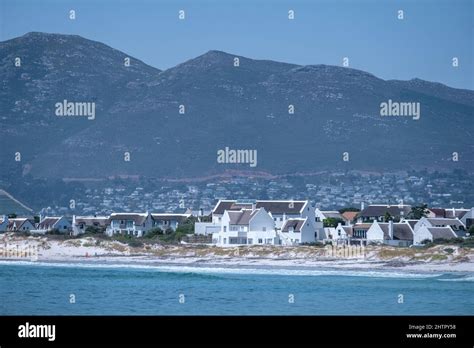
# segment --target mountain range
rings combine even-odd
[[[0,92],[0,160],[2,164],[2,175],[14,180],[21,174],[42,178],[100,178],[121,175],[135,175],[159,178],[186,178],[213,175],[233,170],[250,175],[255,172],[275,174],[309,173],[317,171],[351,169],[373,171],[404,170],[421,168],[446,169],[474,167],[474,91],[452,88],[442,84],[415,79],[407,81],[381,79],[369,73],[351,68],[325,65],[300,65],[252,59],[219,51],[210,51],[167,70],[156,69],[134,57],[103,44],[79,36],[33,32],[0,43],[0,74],[2,85]],[[55,113],[55,105],[64,101],[96,103],[95,119],[89,120],[85,117],[58,117]],[[217,163],[217,150],[226,149],[256,149],[258,154],[258,165],[254,168],[247,164]],[[388,101],[420,103],[421,113],[419,121],[405,116],[380,117],[380,104]],[[458,153],[459,161],[452,161],[453,151]],[[21,153],[21,161],[15,161],[16,152]],[[130,153],[130,162],[123,159],[126,152]],[[343,161],[343,152],[349,153],[348,161]],[[124,59],[130,57],[130,66],[125,66]],[[20,58],[21,66],[15,66],[15,58]],[[290,103],[294,108],[294,114],[288,112]],[[185,114],[179,113],[180,105],[184,106]],[[236,57],[240,62],[234,67]]]

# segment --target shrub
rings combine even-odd
[[[136,239],[132,239],[128,241],[127,240],[127,244],[131,247],[143,247],[143,245],[144,245],[142,241]]]
[[[145,233],[144,238],[151,239],[161,235],[163,235],[163,230],[162,230],[159,228],[155,228],[150,230]]]

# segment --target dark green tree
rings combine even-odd
[[[421,219],[422,217],[426,217],[428,213],[427,204],[423,204],[421,205],[412,207],[410,212],[407,216],[411,219]]]
[[[338,223],[341,223],[341,225],[344,225],[344,220],[343,220],[339,218],[334,218],[330,217],[328,218],[323,220],[323,226],[326,227],[337,227]]]

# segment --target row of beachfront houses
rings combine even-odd
[[[435,208],[427,210],[426,216],[418,220],[410,219],[411,205],[376,205],[362,206],[361,212],[346,212],[342,214],[337,211],[324,211],[312,207],[309,201],[260,201],[244,202],[233,200],[220,200],[211,212],[212,222],[196,222],[195,227],[195,234],[212,234],[212,243],[222,246],[249,245],[293,245],[318,242],[331,242],[341,244],[359,244],[364,245],[375,243],[403,246],[417,245],[437,239],[449,239],[469,236],[468,230],[474,223],[474,209],[451,209]],[[330,219],[338,222],[337,227],[324,227],[324,222]]]
[[[221,246],[250,245],[294,245],[319,242],[328,242],[340,244],[361,244],[380,243],[398,246],[420,245],[427,240],[461,238],[469,236],[468,231],[474,223],[474,208],[460,209],[429,208],[420,220],[410,219],[411,205],[392,205],[374,204],[362,207],[360,212],[347,211],[342,214],[338,211],[326,211],[313,207],[308,200],[255,200],[249,201],[219,200],[209,216],[198,215],[194,233],[200,235],[209,235],[212,239],[212,243]],[[164,232],[175,231],[177,227],[193,215],[191,211],[182,214],[160,213],[114,213],[108,216],[74,216],[70,219],[64,216],[58,217],[40,216],[39,223],[27,218],[9,218],[5,216],[0,221],[0,232],[11,231],[24,231],[41,234],[53,231],[75,235],[83,234],[92,227],[111,236],[115,234],[125,234],[141,238],[150,230],[159,228]],[[324,227],[327,221],[337,222],[336,227]]]
[[[137,237],[141,237],[148,231],[159,228],[164,232],[171,231],[175,231],[178,226],[191,216],[191,213],[178,214],[166,213],[147,213],[114,213],[108,216],[79,216],[73,215],[71,220],[64,216],[55,217],[45,216],[40,216],[39,222],[35,223],[33,219],[25,218],[9,218],[5,215],[0,222],[0,232],[29,232],[33,234],[43,234],[53,231],[60,233],[75,235],[85,234],[88,228],[93,228],[97,231],[102,232],[110,236],[117,234],[125,234]]]

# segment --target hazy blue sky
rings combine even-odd
[[[410,79],[415,77],[444,83],[454,87],[474,89],[474,43],[473,32],[474,0],[283,0],[277,1],[251,0],[94,0],[61,1],[57,0],[0,0],[0,41],[23,35],[30,31],[37,31],[76,34],[105,43],[158,68],[165,69],[214,49],[258,59],[269,59],[300,64],[325,64],[340,65],[344,56],[350,57],[350,67],[367,71],[385,79]],[[75,21],[68,20],[69,9],[76,9],[77,17]],[[296,19],[290,22],[287,18],[289,8],[296,11]],[[454,69],[450,63],[454,56],[459,58],[460,66]],[[179,9],[185,9],[187,18],[180,22],[178,14]],[[405,11],[405,20],[396,19],[399,8]]]

